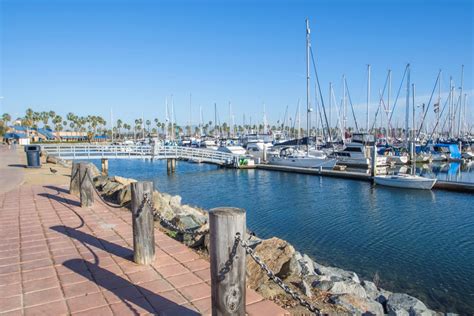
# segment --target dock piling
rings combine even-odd
[[[139,181],[131,184],[131,202],[132,218],[133,236],[134,258],[134,262],[138,264],[149,265],[154,261],[155,255],[154,223],[154,219],[152,205],[153,183],[150,181]]]
[[[101,167],[102,175],[104,176],[108,176],[108,158],[102,158],[101,161]]]
[[[81,207],[91,207],[94,202],[94,185],[92,182],[92,165],[89,163],[79,163],[80,190],[80,201]]]
[[[246,252],[235,237],[238,232],[243,239],[246,231],[246,217],[245,210],[236,208],[226,207],[217,208],[211,209],[209,213],[211,281],[211,290],[212,316],[231,315],[245,315],[246,277]]]

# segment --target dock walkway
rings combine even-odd
[[[77,197],[69,195],[65,186],[53,185],[23,185],[7,193],[0,193],[0,315],[135,315],[148,314],[171,315],[194,315],[211,313],[210,263],[195,252],[155,228],[156,248],[156,259],[151,266],[141,266],[132,262],[132,238],[131,213],[125,209],[112,209],[98,201],[92,208],[81,208]],[[247,288],[246,305],[247,315],[288,315],[286,311],[270,301],[265,300],[253,290]]]

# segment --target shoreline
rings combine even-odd
[[[363,313],[367,312],[378,315],[406,313],[412,315],[443,315],[443,313],[430,310],[424,303],[412,296],[401,293],[393,293],[378,287],[374,282],[360,279],[356,273],[337,268],[323,265],[313,260],[308,256],[298,252],[290,243],[274,237],[263,240],[254,237],[254,249],[265,262],[275,261],[275,245],[278,245],[277,249],[287,249],[275,263],[273,269],[278,274],[282,275],[285,283],[289,282],[296,289],[323,310],[332,313]],[[203,230],[207,229],[207,211],[196,207],[181,204],[181,197],[159,192],[155,190],[153,199],[156,207],[162,210],[161,214],[166,218],[181,228]],[[129,184],[137,180],[118,177],[105,177],[100,175],[100,171],[94,166],[96,170],[94,177],[96,186],[106,197],[108,201],[127,206],[130,191]],[[248,277],[248,284],[265,298],[270,299],[294,313],[301,313],[306,310],[295,306],[295,302],[286,297],[279,288],[261,276],[257,278],[252,272]],[[168,232],[169,236],[204,254],[208,254],[205,236],[196,241],[190,235],[177,234],[160,225],[154,225]],[[252,271],[252,261],[247,259],[247,271]]]

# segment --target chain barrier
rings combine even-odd
[[[208,229],[201,231],[197,231],[190,229],[184,229],[180,228],[168,220],[154,207],[153,203],[150,199],[148,194],[145,193],[144,199],[149,206],[153,211],[155,217],[159,217],[157,218],[168,227],[175,231],[179,233],[185,234],[189,234],[195,236],[204,235],[208,233],[209,233],[209,229]]]
[[[112,208],[116,208],[118,209],[122,208],[122,206],[118,204],[113,204],[104,199],[101,194],[96,187],[92,178],[90,174],[89,175],[89,170],[88,167],[86,170],[86,174],[88,178],[91,182],[95,192],[99,197],[102,202],[108,206]]]
[[[294,291],[287,285],[277,276],[275,274],[261,259],[247,243],[247,242],[242,239],[240,233],[237,233],[235,238],[245,250],[257,264],[260,268],[266,272],[267,276],[293,298],[299,302],[299,304],[305,307],[310,311],[317,315],[321,315],[320,310],[316,307],[302,298],[299,294]]]

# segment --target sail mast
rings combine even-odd
[[[367,66],[367,96],[366,115],[366,132],[369,133],[369,116],[370,98],[370,90],[371,72],[371,66],[369,63]]]
[[[406,104],[405,123],[405,141],[408,149],[409,128],[409,118],[410,98],[410,66],[408,63],[407,68],[407,79],[406,98]]]
[[[310,20],[306,19],[306,90],[307,112],[307,134],[308,138],[306,148],[307,155],[309,155],[309,147],[310,127],[310,74],[310,60],[309,62],[310,55],[309,57],[310,51],[310,34],[309,21]]]

